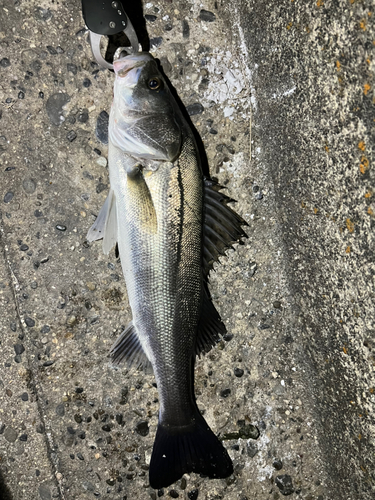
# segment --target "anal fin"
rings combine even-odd
[[[109,355],[113,365],[119,365],[123,362],[127,362],[126,363],[130,369],[133,365],[137,368],[142,367],[146,373],[152,373],[152,366],[143,349],[139,340],[136,329],[132,321],[131,321],[112,346]]]

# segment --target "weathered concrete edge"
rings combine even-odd
[[[361,447],[350,438],[350,432],[358,427],[355,412],[347,412],[346,399],[355,399],[362,391],[361,383],[351,376],[348,381],[348,394],[344,393],[341,387],[335,386],[339,379],[349,379],[340,364],[334,377],[330,380],[319,371],[319,364],[328,350],[339,347],[332,339],[320,339],[310,346],[306,339],[301,338],[300,353],[300,362],[304,369],[304,383],[307,393],[312,396],[304,402],[314,416],[317,425],[319,445],[328,485],[327,497],[331,499],[359,499],[372,498],[369,486],[365,484],[368,480],[368,475],[361,466],[361,462],[372,463],[371,450],[372,444],[368,435]],[[250,33],[245,29],[252,8],[251,2],[244,0],[239,4],[233,1],[228,8],[228,23],[231,23],[233,31],[238,30],[241,38],[245,71],[249,78],[249,85],[258,105],[254,111],[252,127],[257,126],[262,131],[272,120],[262,105],[269,98],[270,90],[267,81],[261,79],[256,71],[250,71],[256,65],[251,52],[258,40],[251,41]],[[292,258],[288,250],[291,246],[297,247],[298,231],[286,233],[281,226],[279,243],[285,258],[285,267],[291,293],[296,297],[294,305],[298,317],[295,323],[296,329],[310,331],[316,326],[310,321],[308,312],[304,306],[300,290],[301,284],[294,270]],[[291,214],[294,219],[291,225],[298,225],[299,215],[290,208],[300,203],[296,199],[287,204],[278,190],[280,186],[275,178],[276,164],[272,167],[272,160],[278,158],[278,139],[271,144],[262,144],[265,152],[264,159],[265,176],[274,187],[276,207],[274,211]],[[275,28],[274,36],[279,43],[281,52],[286,48],[282,46],[283,40],[277,39],[278,34]],[[293,124],[290,128],[298,136],[299,132],[297,124]],[[339,389],[337,400],[332,403],[332,393]],[[257,13],[251,12],[252,19],[264,9],[261,4]],[[296,238],[295,245],[291,245],[288,239],[291,235]],[[358,357],[358,363],[363,369],[364,359]],[[317,300],[313,307],[319,308],[321,301]],[[266,59],[265,66],[272,70],[271,66]],[[263,19],[260,24],[263,29],[266,23]],[[365,422],[362,428],[369,430]],[[270,32],[274,28],[270,22]],[[313,243],[305,241],[301,244]],[[363,471],[367,475],[364,479]],[[351,429],[348,429],[348,421]]]

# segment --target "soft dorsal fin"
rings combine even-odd
[[[117,241],[117,221],[116,198],[113,190],[111,189],[94,223],[89,230],[87,236],[87,241],[92,242],[103,238],[103,253],[108,254]]]
[[[228,203],[235,201],[219,191],[224,188],[211,179],[204,178],[204,207],[203,230],[203,274],[205,281],[207,281],[209,272],[213,268],[213,264],[219,260],[220,255],[224,255],[227,249],[232,248],[232,244],[237,242],[242,243],[242,238],[248,237],[241,227],[249,225],[244,219],[228,206]]]
[[[144,351],[139,340],[136,329],[131,321],[112,346],[109,355],[113,365],[119,365],[125,361],[129,368],[133,366],[137,368],[142,366],[144,371],[148,373],[152,372],[151,364]]]
[[[200,319],[197,333],[195,351],[196,355],[205,354],[210,351],[212,347],[222,339],[222,337],[226,332],[226,328],[222,321],[218,312],[213,304],[207,287],[207,283],[203,283],[203,295]]]

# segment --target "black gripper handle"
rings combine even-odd
[[[114,35],[124,30],[127,25],[127,17],[121,1],[117,0],[82,0],[82,7],[83,17],[88,29],[95,33],[102,35]]]

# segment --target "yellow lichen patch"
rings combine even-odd
[[[349,246],[347,246],[345,251],[348,255],[351,251],[351,247]]]
[[[340,71],[341,65],[341,64],[337,59],[336,64],[337,71]]]
[[[366,20],[364,19],[362,19],[359,24],[359,25],[362,30],[366,30]]]
[[[326,144],[325,146],[325,150],[328,154],[329,152],[329,148]]]
[[[361,440],[362,438],[362,434],[358,434],[358,439]]]
[[[368,57],[366,60],[366,61],[370,66],[371,61]]]
[[[321,7],[324,3],[323,0],[317,0],[317,4],[316,2],[317,7]]]
[[[364,94],[367,95],[367,94],[371,88],[371,87],[367,82],[364,86]]]
[[[370,190],[366,192],[364,196],[366,197],[364,198],[370,198],[372,196],[372,192]]]
[[[342,347],[344,353],[347,355],[348,353],[348,351],[346,347],[344,345],[343,348]]]
[[[305,29],[308,34],[310,31],[310,29],[307,25]]]
[[[293,24],[291,21],[286,27],[288,31],[289,30],[290,30]]]
[[[371,207],[368,207],[367,213],[371,216],[375,215],[374,214],[373,209],[372,211]]]
[[[358,145],[358,147],[361,151],[365,151],[366,145],[365,147],[365,143],[364,141],[360,141]]]
[[[314,208],[313,211],[314,209],[314,214],[317,214],[318,212],[318,208]]]
[[[350,3],[353,4],[355,3],[355,0],[350,0]]]
[[[346,220],[346,226],[349,232],[352,233],[353,233],[354,229],[354,224],[348,217]]]
[[[304,208],[306,208],[306,204],[302,201],[301,203],[301,207]]]
[[[369,166],[369,160],[364,156],[361,157],[360,171],[363,175],[365,173]]]
[[[370,388],[369,390],[372,395],[375,391],[375,388]]]

